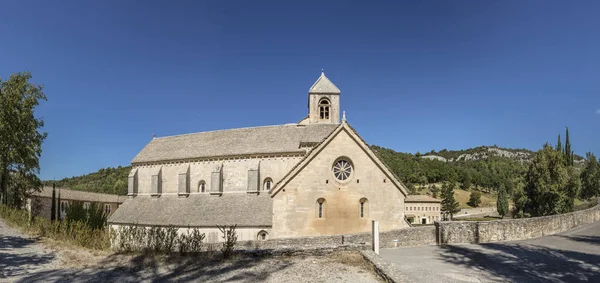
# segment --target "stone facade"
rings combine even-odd
[[[375,155],[344,118],[340,122],[340,90],[322,73],[308,93],[308,116],[296,124],[234,129],[155,138],[142,149],[132,162],[133,169],[129,175],[129,199],[108,221],[116,229],[122,225],[164,226],[171,225],[178,226],[183,234],[188,227],[197,228],[206,233],[208,243],[222,240],[215,225],[238,225],[239,241],[257,240],[260,234],[270,239],[369,232],[371,220],[380,220],[380,228],[383,232],[406,227],[404,201],[406,189]],[[334,163],[344,159],[351,167],[343,180],[333,174]]]
[[[441,201],[437,199],[424,195],[408,195],[405,200],[405,213],[407,221],[412,224],[432,224],[436,221],[439,221],[441,218]]]
[[[217,159],[208,161],[188,162],[166,164],[146,165],[136,166],[133,168],[137,169],[138,195],[151,195],[151,174],[159,169],[162,169],[161,182],[161,195],[179,195],[179,174],[182,172],[189,172],[189,193],[193,194],[201,193],[201,184],[204,184],[206,193],[213,191],[211,179],[213,173],[219,168],[221,174],[223,193],[239,193],[248,191],[248,172],[259,168],[260,190],[265,190],[264,181],[269,179],[273,181],[272,185],[281,180],[286,173],[290,171],[293,166],[303,157],[301,156],[280,155],[260,158],[245,158]]]
[[[110,215],[112,215],[124,201],[126,197],[107,194],[94,193],[90,192],[80,191],[63,188],[56,188],[56,199],[57,203],[55,208],[57,217],[63,220],[66,216],[67,207],[75,201],[82,202],[85,204],[97,203],[102,206],[105,211]],[[39,216],[50,219],[51,217],[52,195],[52,187],[44,187],[41,192],[34,193],[27,201],[27,209],[37,211]],[[59,192],[60,190],[60,202],[58,204]]]
[[[369,231],[371,220],[379,220],[381,232],[408,226],[404,219],[404,194],[377,165],[358,143],[360,143],[349,130],[340,130],[294,178],[273,197],[273,235],[278,238],[333,234],[354,233]],[[354,170],[350,178],[345,181],[338,181],[333,174],[332,169],[334,162],[341,157],[352,162]],[[323,217],[319,218],[317,200],[321,198],[325,200]],[[361,199],[366,199],[363,209],[363,217],[360,216]]]

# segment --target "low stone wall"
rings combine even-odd
[[[360,233],[358,234],[338,235],[309,237],[274,239],[263,241],[247,241],[238,243],[237,249],[244,250],[266,250],[289,249],[302,249],[325,248],[344,246],[351,246],[358,249],[368,249],[371,245],[371,233]],[[419,227],[404,228],[390,231],[380,232],[380,248],[387,248],[411,246],[436,245],[436,226],[423,226]]]
[[[436,222],[437,236],[440,244],[469,243],[483,243],[530,239],[563,232],[578,226],[591,223],[600,220],[600,205],[589,209],[558,215],[530,218],[504,220],[486,221],[468,221]]]
[[[495,207],[480,207],[478,208],[464,208],[454,215],[453,214],[453,218],[470,217],[474,216],[475,215],[497,215],[497,208]]]

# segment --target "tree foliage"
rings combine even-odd
[[[532,216],[540,216],[558,214],[572,211],[575,198],[579,192],[580,184],[579,178],[574,170],[573,166],[566,166],[565,155],[546,144],[545,147],[536,153],[527,173],[525,177],[525,192],[527,199],[523,208],[523,212]]]
[[[40,101],[47,99],[42,90],[42,86],[30,83],[31,76],[29,72],[11,74],[8,80],[0,80],[0,190],[2,203],[14,206],[21,206],[24,199],[31,191],[41,189],[41,182],[37,176],[39,172],[39,160],[42,150],[42,144],[48,134],[40,131],[44,124],[43,120],[35,117],[34,112]]]
[[[522,176],[526,172],[527,168],[525,163],[507,157],[493,156],[476,160],[462,160],[447,162],[434,159],[420,158],[412,154],[397,152],[390,149],[375,146],[371,146],[381,159],[401,181],[405,183],[424,184],[425,180],[428,184],[443,182],[453,182],[458,181],[462,184],[461,188],[467,190],[472,186],[479,190],[487,190],[494,191],[503,183],[507,181],[511,181]],[[463,154],[470,154],[487,152],[488,147],[478,147],[478,148],[461,151],[449,151],[445,150],[438,152],[432,152],[439,156],[446,158],[455,158]],[[525,150],[502,149],[513,152],[530,152]]]
[[[450,217],[451,220],[453,216],[453,215],[459,211],[459,203],[455,200],[454,195],[454,189],[456,186],[456,184],[447,182],[443,184],[441,191],[441,198],[442,196],[441,207],[442,211],[448,213]]]
[[[481,192],[477,191],[472,191],[474,192],[471,192],[469,200],[466,204],[472,207],[479,207],[479,206],[481,203]]]
[[[497,211],[499,215],[503,218],[508,212],[509,210],[509,206],[507,189],[504,185],[499,189],[497,197]]]
[[[128,175],[131,170],[131,166],[127,166],[123,167],[119,166],[116,168],[103,168],[96,172],[80,176],[62,179],[56,182],[58,187],[64,187],[72,189],[79,190],[103,193],[123,195],[127,195],[127,179]],[[53,181],[44,181],[44,184],[49,185]]]
[[[590,199],[596,197],[600,195],[600,165],[598,160],[593,153],[589,152],[586,156],[586,161],[584,165],[583,171],[581,173],[581,184],[582,184],[580,196],[581,199]]]

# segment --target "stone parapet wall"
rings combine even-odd
[[[359,233],[357,234],[324,236],[304,237],[292,238],[274,239],[263,241],[251,241],[239,242],[236,248],[242,250],[261,250],[294,249],[319,248],[342,246],[351,246],[360,249],[365,249],[371,246],[371,233]],[[436,226],[423,226],[419,227],[405,228],[383,232],[380,232],[380,248],[387,248],[413,246],[436,245]]]
[[[468,221],[436,222],[439,244],[472,243],[486,243],[528,239],[541,237],[566,231],[578,226],[591,223],[600,220],[600,206],[598,206],[584,210],[564,214],[540,217],[518,219],[487,221]]]

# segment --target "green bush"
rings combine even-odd
[[[110,247],[109,234],[106,229],[92,229],[87,223],[79,221],[51,221],[48,219],[40,217],[34,217],[30,222],[28,213],[24,210],[11,208],[4,206],[0,206],[0,216],[8,223],[13,226],[19,227],[23,232],[34,235],[54,239],[87,248],[99,250],[105,250]]]
[[[180,254],[184,255],[191,252],[198,252],[202,251],[205,234],[194,228],[188,228],[187,233],[178,234],[178,228],[173,226],[163,227],[156,226],[147,228],[142,226],[132,225],[124,225],[110,232],[111,241],[116,250],[127,252],[136,251],[140,251],[148,253],[171,253],[178,250]]]

